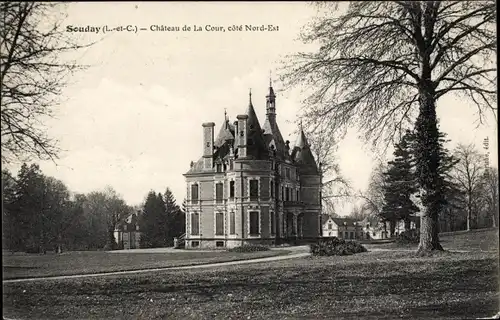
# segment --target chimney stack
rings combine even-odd
[[[206,170],[211,170],[213,167],[213,163],[214,141],[214,131],[215,123],[211,122],[201,124],[203,127],[203,164],[204,162],[203,169]]]
[[[236,140],[238,148],[238,158],[245,158],[247,155],[247,123],[248,115],[244,114],[243,115],[239,115],[237,116],[238,122],[237,130],[239,130],[235,133],[237,134]]]

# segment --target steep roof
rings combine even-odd
[[[333,218],[329,215],[327,214],[321,214],[321,218],[322,224],[328,223],[326,222],[331,218]]]
[[[229,141],[234,140],[234,128],[230,123],[229,119],[225,116],[225,118],[222,124],[219,132],[214,142],[214,147],[219,147],[223,145],[226,141]]]
[[[332,219],[338,226],[342,226],[347,225],[345,226],[350,226],[354,227],[356,225],[360,226],[360,221],[355,220],[357,219],[347,218],[332,218]]]
[[[269,151],[264,138],[263,131],[258,120],[255,110],[253,106],[250,92],[250,98],[249,103],[246,114],[248,115],[247,124],[247,155],[259,160],[267,159],[269,156]]]
[[[315,160],[306,137],[304,131],[301,129],[298,137],[295,143],[295,146],[292,152],[292,159],[298,164],[301,174],[308,174],[315,175],[320,174]]]
[[[286,145],[281,133],[275,120],[267,117],[263,127],[264,133],[264,137],[266,144],[268,148],[276,150],[276,157],[283,159],[290,159],[290,156],[286,149]]]

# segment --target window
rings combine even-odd
[[[216,183],[216,203],[222,203],[223,201],[223,183],[219,182],[220,183]]]
[[[333,224],[331,223],[328,224],[328,229],[331,230],[333,229]]]
[[[288,179],[290,179],[291,173],[290,168],[286,168],[285,171],[285,177]]]
[[[191,241],[191,247],[199,247],[199,241]]]
[[[354,236],[354,232],[350,232],[350,238],[352,239],[356,238]]]
[[[231,159],[229,163],[229,169],[232,170],[233,170],[234,166],[234,163],[232,159]]]
[[[271,234],[275,234],[275,227],[276,229],[275,222],[275,214],[274,212],[270,212],[271,217],[270,232]]]
[[[259,212],[258,212],[253,211],[249,213],[250,219],[250,228],[249,233],[252,235],[258,235],[259,233]]]
[[[284,188],[285,187],[281,186],[281,199],[279,200],[284,200],[285,196],[284,195]]]
[[[232,198],[234,198],[235,194],[235,181],[230,181],[230,193],[229,197]]]
[[[285,201],[289,201],[290,199],[290,192],[289,187],[285,187]]]
[[[191,200],[193,204],[197,204],[199,199],[199,191],[198,184],[195,184],[191,185]]]
[[[296,191],[296,201],[300,201],[300,193],[298,189]]]
[[[295,176],[296,180],[299,180],[299,170],[297,167],[295,171]]]
[[[271,180],[270,191],[270,195],[272,199],[274,196],[274,191],[275,185],[273,180]]]
[[[218,235],[224,235],[224,214],[221,212],[217,212],[216,215],[216,227],[215,234]]]
[[[195,212],[194,211],[191,215],[191,235],[199,235],[199,213]]]
[[[216,171],[218,172],[222,172],[222,164],[217,164],[216,167]]]
[[[230,213],[230,234],[233,235],[235,234],[235,213],[236,212],[232,211]]]
[[[259,195],[259,180],[250,180],[250,200],[257,200]]]
[[[216,247],[224,247],[224,241],[216,241]]]

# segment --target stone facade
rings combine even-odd
[[[266,120],[262,128],[259,122],[252,103],[251,94],[246,114],[238,115],[232,124],[226,114],[217,136],[215,136],[215,123],[209,122],[202,124],[203,132],[202,156],[197,162],[192,162],[190,170],[184,174],[187,184],[186,195],[186,248],[204,248],[233,247],[251,243],[276,244],[304,239],[315,239],[321,235],[320,214],[320,173],[304,133],[302,129],[293,149],[288,141],[284,141],[276,122],[276,106],[274,90],[270,84],[269,93],[266,97]]]

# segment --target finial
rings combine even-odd
[[[302,119],[300,119],[300,126],[301,132],[303,130],[303,126]]]
[[[272,87],[272,72],[270,69],[269,74],[269,86]]]
[[[224,108],[224,117],[226,121],[227,119],[227,110],[228,109]]]
[[[249,100],[251,103],[251,98],[252,94],[251,91],[251,87],[249,90]]]

